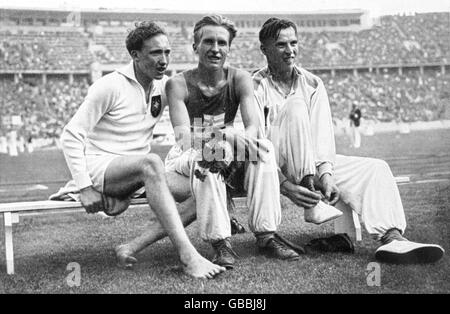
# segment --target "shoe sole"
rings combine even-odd
[[[382,262],[396,264],[414,264],[433,263],[437,261],[443,257],[443,252],[440,248],[436,247],[421,247],[405,253],[397,253],[385,251],[380,251],[376,252],[375,257],[378,260]]]
[[[268,258],[273,258],[285,261],[296,261],[300,259],[300,255],[287,258],[282,258],[278,256],[275,256],[270,253],[265,252],[263,251],[258,252]]]

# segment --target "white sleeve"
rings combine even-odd
[[[73,179],[80,190],[93,184],[88,173],[85,154],[85,143],[87,135],[95,126],[102,117],[110,108],[114,101],[115,95],[115,91],[109,83],[108,85],[108,80],[100,79],[93,84],[89,89],[86,98],[70,121],[65,127],[61,136],[61,142],[65,158]]]
[[[266,123],[264,115],[264,107],[267,106],[266,102],[266,98],[264,94],[263,90],[261,87],[254,91],[255,104],[256,103],[258,115],[259,125],[260,127],[259,132],[262,137],[267,137],[266,130]]]
[[[311,117],[312,137],[314,148],[316,166],[318,170],[318,175],[321,176],[325,173],[333,174],[333,168],[335,161],[336,154],[334,133],[331,112],[327,93],[323,82],[319,80],[318,85],[311,97]]]
[[[266,118],[264,112],[264,107],[271,107],[271,103],[268,103],[268,98],[263,87],[260,85],[254,92],[255,99],[255,103],[257,104],[258,109],[258,113],[260,124],[260,132],[265,139],[267,137],[266,126]],[[282,165],[280,163],[279,153],[275,152],[276,159],[277,165],[277,171],[279,179],[280,187],[287,179],[282,170],[281,169]],[[270,126],[269,118],[267,116],[267,125]]]

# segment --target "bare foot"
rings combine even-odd
[[[191,276],[195,278],[209,279],[213,278],[220,273],[225,271],[226,269],[223,267],[215,264],[206,259],[199,254],[195,253],[191,256],[186,256],[185,258],[181,257],[181,261],[183,265],[184,272]]]
[[[121,268],[126,269],[130,269],[137,263],[137,259],[131,255],[134,254],[130,251],[124,243],[124,245],[120,245],[115,248],[117,263],[117,265]]]

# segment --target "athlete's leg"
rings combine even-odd
[[[316,171],[314,157],[314,153],[311,132],[311,125],[309,119],[309,115],[307,106],[303,98],[294,98],[285,104],[284,108],[279,112],[277,117],[270,129],[268,136],[273,145],[275,150],[276,160],[279,167],[283,169],[289,181],[295,184],[299,184],[305,175],[314,175]]]
[[[378,238],[385,234],[389,229],[396,228],[403,232],[406,226],[406,222],[403,207],[397,185],[390,169],[386,162],[379,159],[350,156],[337,155],[334,172],[335,181],[340,191],[340,199],[360,214],[368,232]]]
[[[118,261],[118,265],[121,267],[128,268],[132,267],[137,261],[134,255],[138,253],[155,242],[167,236],[167,232],[156,217],[157,216],[151,216],[147,230],[143,233],[129,242],[118,246],[115,249]],[[169,189],[177,202],[182,202],[177,204],[177,208],[182,222],[185,227],[194,221],[196,217],[195,202],[191,196],[189,178],[174,172],[166,172],[166,178],[169,188]]]
[[[375,251],[375,258],[383,262],[396,263],[430,263],[435,262],[443,256],[444,250],[441,246],[434,244],[426,244],[409,241],[402,236],[406,227],[406,223],[404,211],[397,186],[389,166],[385,161],[378,159],[346,156],[338,155],[336,159],[335,175],[337,184],[341,191],[341,201],[346,203],[360,214],[368,232],[381,242],[381,246]]]
[[[177,251],[184,266],[185,272],[195,277],[211,278],[225,269],[213,264],[199,254],[189,240],[183,226],[177,211],[175,202],[170,192],[165,176],[163,164],[160,158],[154,154],[149,154],[144,156],[129,156],[119,157],[113,160],[108,166],[105,173],[104,184],[104,193],[112,196],[123,197],[129,195],[141,186],[145,186],[146,196],[151,209],[153,210],[161,224],[168,234]]]
[[[273,143],[277,162],[283,173],[290,182],[296,185],[301,185],[309,189],[313,189],[313,176],[316,172],[314,150],[311,133],[312,127],[310,123],[308,109],[307,105],[302,97],[291,98],[278,114],[277,118],[271,128],[269,134],[269,138]],[[313,223],[320,224],[338,217],[343,214],[339,210],[320,201],[315,207],[309,208],[305,208],[304,215],[305,221]]]
[[[274,151],[272,144],[270,142],[265,145],[271,148],[264,161],[258,161],[257,163],[249,162],[246,167],[246,173],[244,182],[244,186],[247,192],[247,206],[249,210],[248,222],[250,230],[255,233],[275,232],[280,224],[281,220],[280,190]]]

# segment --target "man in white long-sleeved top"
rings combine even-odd
[[[167,78],[164,74],[169,63],[170,45],[166,34],[163,29],[153,22],[136,23],[136,28],[129,33],[126,40],[126,46],[133,60],[130,64],[99,79],[91,86],[85,99],[74,116],[65,128],[61,138],[64,154],[70,171],[77,187],[80,191],[80,200],[88,213],[103,211],[110,214],[122,211],[128,206],[130,197],[145,193],[151,209],[155,212],[157,219],[151,222],[150,229],[132,243],[140,249],[167,232],[178,253],[185,272],[194,277],[211,278],[225,269],[210,262],[199,254],[189,240],[177,211],[176,204],[171,192],[183,194],[181,182],[182,178],[174,177],[166,178],[162,161],[157,155],[151,153],[151,142],[154,126],[159,120],[166,104],[164,89]],[[117,251],[119,259],[123,256],[123,263],[133,264],[135,260],[128,244],[125,251],[119,247]],[[187,190],[189,195],[189,183],[186,184]]]
[[[297,27],[293,22],[285,19],[271,18],[265,22],[259,34],[261,49],[269,65],[253,74],[255,96],[259,109],[261,125],[266,125],[265,132],[274,145],[278,164],[285,178],[279,181],[281,193],[306,210],[317,205],[321,198],[320,191],[326,201],[340,208],[348,207],[360,214],[368,232],[382,243],[376,251],[375,257],[381,261],[399,263],[422,262],[433,262],[441,258],[444,252],[441,246],[430,244],[422,244],[409,241],[402,236],[406,226],[405,216],[399,192],[390,168],[385,161],[377,159],[336,155],[331,113],[327,94],[323,83],[320,78],[302,68],[296,66],[295,61],[298,51]]]

